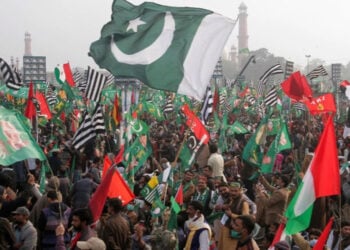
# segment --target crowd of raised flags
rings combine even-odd
[[[334,119],[336,108],[333,93],[326,93],[315,97],[308,81],[327,74],[322,64],[305,76],[298,71],[293,73],[293,62],[287,62],[284,70],[280,63],[270,67],[260,78],[255,87],[241,84],[229,87],[221,87],[209,84],[212,72],[228,36],[233,28],[232,21],[209,11],[200,9],[156,6],[146,3],[139,6],[128,4],[120,4],[115,0],[112,21],[104,26],[101,33],[101,39],[91,45],[90,54],[99,66],[106,69],[114,75],[104,74],[88,66],[86,75],[78,71],[72,72],[69,63],[62,64],[55,69],[56,78],[59,85],[45,84],[43,91],[36,84],[30,83],[27,94],[20,97],[15,95],[25,87],[17,71],[0,58],[0,71],[3,97],[1,101],[0,122],[8,126],[0,126],[0,164],[6,166],[30,157],[46,161],[46,157],[31,134],[30,125],[24,116],[31,120],[36,119],[42,125],[49,123],[67,130],[62,121],[67,117],[74,117],[70,122],[74,135],[71,141],[71,146],[78,151],[82,150],[88,142],[105,133],[115,133],[116,128],[121,130],[121,148],[114,164],[124,162],[126,166],[133,165],[133,170],[122,175],[105,159],[102,182],[92,199],[99,206],[93,209],[96,220],[102,210],[102,206],[107,197],[121,197],[125,205],[135,197],[132,192],[133,176],[142,166],[153,152],[149,142],[150,132],[146,123],[141,118],[143,113],[147,113],[159,121],[171,117],[177,121],[178,126],[186,125],[186,134],[178,155],[184,168],[189,168],[195,161],[198,150],[218,133],[217,141],[222,152],[230,150],[230,139],[239,134],[251,133],[251,137],[244,148],[242,157],[246,163],[256,167],[261,173],[271,173],[276,155],[283,150],[291,149],[292,145],[287,127],[288,115],[293,111],[309,112],[312,116],[322,116],[324,128],[322,135],[306,174],[285,214],[288,220],[285,230],[285,234],[293,234],[305,230],[309,226],[313,204],[316,198],[340,194],[340,185],[338,153],[334,128]],[[147,34],[143,40],[138,40],[148,28],[159,28],[153,24],[152,15],[161,16],[167,26],[169,34],[172,38],[166,48],[155,58],[143,43],[152,44],[154,39]],[[131,77],[137,78],[153,89],[143,86],[138,100],[132,100],[130,109],[124,114],[120,90],[114,83],[114,76]],[[168,182],[171,173],[164,173],[166,177],[152,177],[143,193],[146,200],[158,208],[164,209],[158,189],[160,183]],[[143,19],[148,23],[140,25],[131,31],[122,25],[121,18],[118,13],[127,9],[130,13],[130,17],[122,17],[129,21],[136,16],[132,13],[144,13]],[[268,81],[270,76],[284,73],[285,79],[279,84],[272,84]],[[132,51],[126,56],[118,46],[126,50],[131,42],[143,53]],[[178,212],[182,201],[177,197],[171,197],[173,211]],[[206,39],[205,35],[210,37],[211,47],[197,47],[196,42]],[[275,137],[270,143],[266,143],[266,134]],[[180,47],[181,42],[186,38],[191,42]],[[189,26],[187,21],[188,16],[194,17]],[[289,105],[282,107],[282,100],[286,100]],[[255,129],[250,129],[254,122],[258,123]],[[120,186],[115,188],[117,182]],[[254,117],[253,122],[249,117]],[[216,25],[210,26],[210,22]]]

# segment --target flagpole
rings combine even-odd
[[[252,55],[248,60],[247,62],[237,76],[234,81],[233,86],[237,83],[240,77],[241,76],[242,76],[246,68],[247,68],[251,61],[254,63],[255,63],[255,55]]]

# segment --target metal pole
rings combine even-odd
[[[251,61],[253,61],[254,63],[255,55],[252,55],[248,60],[246,64],[244,66],[240,72],[237,76],[233,84],[234,85],[236,84],[240,76],[242,76],[245,70]]]

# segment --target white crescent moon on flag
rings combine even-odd
[[[145,65],[150,64],[159,59],[167,51],[171,44],[174,36],[175,26],[175,21],[173,17],[170,12],[166,12],[164,20],[164,25],[162,31],[155,41],[150,45],[144,49],[133,54],[126,54],[121,51],[114,40],[112,34],[111,45],[111,51],[116,60],[122,63],[131,64],[133,65],[138,64]]]
[[[141,122],[135,123],[137,122],[132,122],[131,126],[132,126],[133,131],[136,133],[138,133],[142,131],[143,127],[140,123]],[[138,124],[138,128],[137,126]]]

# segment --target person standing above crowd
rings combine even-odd
[[[276,223],[280,223],[280,218],[284,213],[286,209],[289,195],[290,191],[287,187],[289,183],[289,178],[284,175],[279,175],[275,176],[275,186],[270,185],[262,174],[259,178],[260,183],[262,184],[264,188],[257,186],[257,195],[256,199],[260,201],[256,203],[259,204],[258,210],[264,210],[264,222],[266,226]]]
[[[209,145],[209,149],[210,155],[207,164],[211,166],[213,170],[213,177],[222,177],[222,180],[226,182],[226,178],[224,175],[224,159],[222,155],[218,153],[218,148],[217,144],[213,143],[210,143]]]

